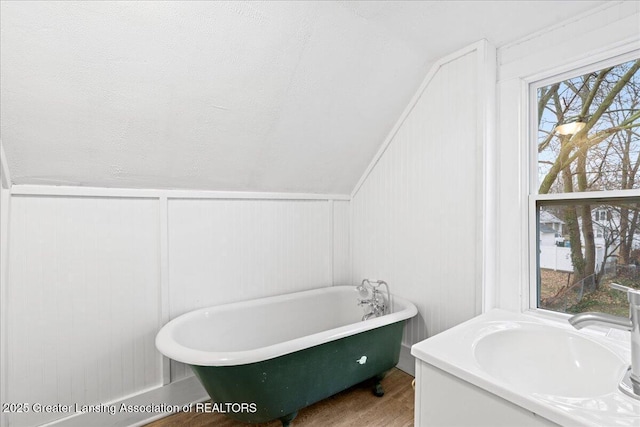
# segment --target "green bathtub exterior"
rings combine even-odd
[[[229,417],[249,423],[259,423],[281,418],[285,426],[303,408],[370,378],[379,377],[398,363],[404,322],[400,321],[392,324],[267,360],[245,365],[227,366],[191,366],[193,370],[214,402],[230,408],[233,403],[255,403],[255,412],[226,412]],[[362,356],[366,356],[366,363],[360,363]]]

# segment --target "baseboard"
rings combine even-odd
[[[399,361],[396,367],[405,372],[415,377],[415,358],[411,354],[411,347],[402,344],[401,348]]]
[[[204,401],[210,398],[195,376],[175,382],[105,406],[115,409],[113,415],[107,411],[82,413],[47,424],[45,426],[66,427],[84,427],[88,426],[105,427],[127,426],[132,427],[141,426],[174,413],[181,412],[184,407],[195,403]],[[149,405],[164,405],[164,407],[179,407],[180,411],[174,412],[167,411],[136,412],[127,410],[120,412],[123,403],[127,407],[131,406],[139,408]]]

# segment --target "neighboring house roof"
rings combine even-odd
[[[541,224],[555,223],[564,224],[565,224],[565,222],[561,220],[551,213],[547,211],[540,211],[539,218]]]

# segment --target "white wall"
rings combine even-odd
[[[419,97],[391,133],[386,149],[352,196],[352,237],[353,277],[357,281],[363,278],[383,279],[389,283],[392,292],[413,301],[418,306],[419,316],[409,324],[405,336],[405,344],[410,345],[479,314],[482,304],[484,217],[485,176],[484,171],[486,111],[492,93],[491,76],[495,59],[486,43],[482,42],[447,57],[435,66],[418,92]]]
[[[10,196],[11,180],[7,166],[4,150],[0,140],[0,402],[6,402],[6,382],[1,379],[7,377],[6,363],[7,359],[6,339],[7,335],[6,330],[6,320],[3,313],[6,313],[6,291],[8,240],[8,224],[10,208]],[[0,411],[0,425],[3,426],[7,423],[7,414]]]
[[[7,294],[6,309],[2,314],[7,326],[7,375],[1,378],[8,402],[105,404],[190,375],[179,363],[169,373],[168,362],[155,350],[154,339],[160,326],[172,317],[196,308],[238,300],[331,285],[337,280],[341,285],[348,276],[348,201],[315,195],[250,195],[138,190],[84,189],[80,188],[12,186],[9,248],[9,279],[2,292]],[[29,414],[22,416],[10,415],[8,425],[37,425],[66,416],[53,413]]]
[[[330,285],[332,281],[331,264],[332,260],[331,205],[325,201],[259,200],[179,200],[169,200],[169,257],[170,314],[172,318],[196,308],[242,300],[250,297],[260,297]]]
[[[9,277],[7,289],[8,352],[7,401],[49,404],[89,404],[109,401],[161,384],[161,358],[155,349],[154,342],[159,316],[159,234],[158,201],[147,199],[32,197],[12,197]],[[24,415],[10,414],[10,425],[37,425],[66,415],[31,412]]]
[[[537,80],[585,66],[640,47],[640,2],[611,2],[584,15],[579,15],[573,20],[498,49],[498,81],[497,85],[498,127],[498,201],[497,222],[500,226],[497,235],[496,306],[517,311],[528,308],[530,269],[528,229],[529,160],[528,143],[528,84]]]
[[[340,201],[336,200],[333,204],[333,263],[332,267],[333,273],[333,285],[348,285],[352,284],[350,224],[350,201]]]

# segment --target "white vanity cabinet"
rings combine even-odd
[[[415,426],[422,427],[445,427],[449,426],[490,427],[511,427],[558,426],[554,423],[493,394],[486,391],[417,358],[416,363],[415,416]]]

